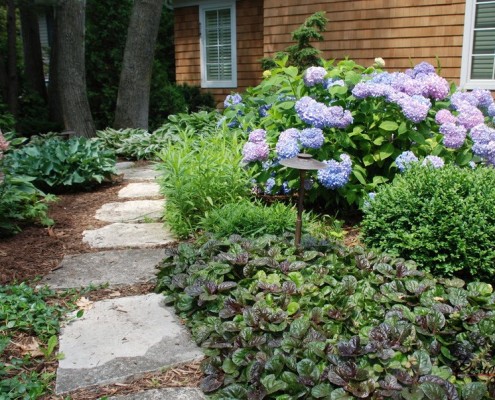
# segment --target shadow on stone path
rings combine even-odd
[[[164,306],[163,296],[158,294],[147,294],[103,300],[92,303],[80,318],[70,315],[60,334],[59,351],[64,356],[58,366],[55,393],[64,395],[81,388],[90,388],[111,383],[123,383],[149,372],[158,371],[203,358],[202,352],[193,342],[171,308]],[[128,183],[119,193],[119,197],[125,201],[106,204],[98,210],[95,218],[112,223],[102,228],[84,232],[82,239],[92,247],[103,250],[97,252],[64,257],[59,267],[40,282],[54,288],[77,288],[105,284],[115,287],[153,282],[156,278],[156,267],[164,255],[163,247],[175,241],[171,234],[159,220],[165,200],[159,197],[159,188],[155,181],[157,174],[152,166],[136,166],[132,163],[127,162],[116,165]],[[116,400],[149,399],[188,400],[205,399],[203,395],[197,388],[163,388],[130,395],[111,397]]]

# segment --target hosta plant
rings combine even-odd
[[[97,141],[79,137],[74,137],[67,140],[63,140],[56,138],[50,138],[34,144],[28,144],[6,155],[4,159],[4,163],[10,174],[34,177],[33,183],[40,188],[50,190],[58,190],[70,187],[90,187],[101,182],[105,179],[116,173],[115,166],[115,154],[110,150],[104,148]]]
[[[292,247],[292,237],[265,236],[251,241],[236,235],[228,239],[208,241],[201,245],[181,244],[176,251],[171,250],[161,265],[158,287],[186,321],[197,343],[202,346],[207,356],[203,366],[205,377],[200,387],[214,399],[379,399],[418,400],[445,399],[481,400],[495,397],[493,374],[495,364],[495,295],[490,284],[479,282],[466,283],[459,279],[438,279],[416,270],[414,262],[366,252],[360,248],[347,249],[335,243],[304,237],[301,249]]]
[[[480,89],[469,94],[453,90],[445,79],[439,76],[432,65],[424,62],[404,72],[386,72],[382,70],[383,60],[378,59],[374,65],[366,68],[349,59],[336,63],[332,61],[302,70],[287,65],[285,59],[277,61],[278,67],[264,73],[265,78],[260,85],[249,89],[242,96],[238,94],[229,95],[225,102],[225,115],[228,126],[242,129],[248,137],[243,152],[243,161],[256,171],[259,189],[272,194],[294,190],[298,185],[298,172],[282,167],[279,163],[280,159],[290,158],[301,152],[309,153],[319,160],[327,163],[327,168],[311,175],[307,182],[309,199],[324,204],[363,204],[367,192],[374,191],[379,185],[392,180],[397,170],[395,159],[405,151],[412,151],[418,158],[430,155],[439,156],[446,161],[464,166],[473,160],[491,163],[489,147],[495,139],[495,131],[487,125],[495,115],[495,103],[489,91]]]

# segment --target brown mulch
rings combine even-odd
[[[49,215],[56,223],[51,227],[35,226],[31,225],[24,227],[22,231],[16,235],[8,238],[0,238],[0,284],[4,284],[29,280],[45,275],[58,266],[64,255],[69,254],[77,254],[95,251],[82,243],[82,231],[90,229],[96,229],[107,224],[94,218],[95,213],[103,204],[114,201],[119,201],[117,193],[125,185],[121,183],[109,183],[87,192],[70,193],[57,195],[58,201],[50,205]]]

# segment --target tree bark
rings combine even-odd
[[[21,28],[23,42],[24,58],[24,75],[27,85],[41,96],[46,102],[47,96],[44,75],[42,53],[39,28],[37,15],[34,9],[34,5],[31,0],[29,3],[22,2],[20,6]]]
[[[53,28],[51,40],[49,72],[48,93],[49,116],[51,121],[57,122],[60,126],[64,125],[63,120],[59,89],[57,68],[58,62],[58,52],[56,40],[57,34],[57,28],[53,7],[50,10],[50,15],[53,22],[52,26]]]
[[[155,47],[163,4],[163,0],[135,0],[128,29],[119,86],[114,124],[114,128],[139,128],[148,129],[149,103],[151,79]]]
[[[56,32],[55,36],[56,58],[56,71],[58,79],[57,85],[59,94],[64,126],[66,130],[74,131],[77,136],[91,137],[95,136],[95,127],[91,114],[86,89],[85,60],[84,56],[85,50],[84,38],[85,30],[85,0],[62,0],[56,10]]]
[[[8,79],[7,102],[9,110],[14,116],[17,116],[18,110],[19,83],[17,70],[16,33],[16,19],[15,4],[14,0],[7,0],[7,55],[7,75]]]

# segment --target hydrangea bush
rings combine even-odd
[[[300,72],[295,66],[286,67],[286,60],[279,61],[277,68],[264,72],[262,84],[247,90],[244,95],[232,94],[225,101],[224,121],[230,127],[250,133],[243,152],[243,161],[255,171],[259,191],[273,194],[296,189],[298,185],[298,173],[280,166],[279,161],[304,152],[327,164],[327,169],[312,174],[308,180],[309,197],[313,202],[362,205],[368,193],[374,191],[378,185],[391,181],[408,157],[420,158],[437,166],[446,162],[466,166],[471,162],[495,164],[495,130],[490,125],[495,115],[495,103],[489,91],[477,90],[470,93],[458,91],[436,72],[432,65],[423,62],[404,72],[383,72],[384,61],[378,58],[373,66],[365,68],[348,59],[335,64],[332,60]]]

